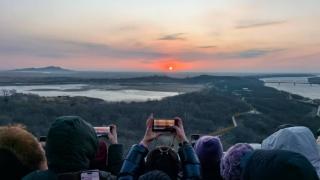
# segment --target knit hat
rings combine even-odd
[[[253,148],[248,144],[244,143],[238,143],[228,149],[228,150],[225,154],[221,162],[221,175],[224,179],[225,180],[240,180],[240,178],[242,170],[240,166],[241,159],[248,153],[251,152],[253,152]]]
[[[223,148],[220,140],[219,137],[209,136],[202,136],[196,143],[194,148],[197,155],[198,155],[201,165],[202,169],[202,173],[203,179],[221,179],[220,172],[220,163],[223,153]]]
[[[249,154],[251,154],[249,158],[245,158],[245,162],[243,167],[242,172],[241,178],[247,180],[319,180],[316,172],[311,163],[301,154],[289,151],[279,150],[257,150]]]

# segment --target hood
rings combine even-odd
[[[70,172],[84,170],[89,168],[90,160],[94,158],[95,155],[98,148],[98,139],[94,130],[92,126],[80,117],[76,116],[64,116],[56,119],[56,120],[52,125],[48,133],[46,145],[46,152],[48,164],[49,169],[59,173],[64,172]]]
[[[243,171],[240,179],[251,180],[284,180],[288,179],[293,180],[317,180],[319,179],[315,170],[309,161],[303,156],[301,154],[290,151],[280,150],[256,150],[248,157],[242,160],[241,163],[243,166]]]
[[[196,143],[194,148],[196,153],[198,156],[201,164],[202,170],[202,175],[204,179],[223,179],[220,175],[220,164],[223,153],[223,148],[220,140],[219,137],[207,136],[202,136]]]
[[[308,128],[300,126],[296,126],[298,127],[293,127],[282,129],[278,131],[271,135],[262,142],[262,149],[273,150],[271,149],[286,150],[296,152],[301,154],[305,156],[311,163],[316,169],[318,176],[320,176],[320,157],[318,149],[315,138],[311,131]]]

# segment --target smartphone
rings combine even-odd
[[[172,119],[154,119],[153,122],[152,130],[155,132],[170,132],[174,131],[174,130],[173,126],[177,125],[176,122],[176,120]]]
[[[39,141],[42,147],[45,148],[46,144],[47,137],[45,136],[40,136],[39,139]]]
[[[191,145],[193,146],[197,143],[195,142],[202,136],[199,134],[192,134],[190,137],[191,141]]]
[[[99,175],[99,171],[97,170],[92,170],[90,171],[85,171],[81,172],[81,180],[98,180],[100,179]]]
[[[45,136],[40,136],[39,138],[39,142],[46,142],[47,137]]]
[[[101,127],[94,127],[96,133],[98,137],[108,137],[108,132],[109,134],[112,130],[112,126],[103,126]]]

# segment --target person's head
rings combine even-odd
[[[244,143],[238,143],[229,148],[223,157],[221,163],[220,171],[222,176],[224,180],[240,180],[242,171],[240,164],[241,160],[249,153],[250,153],[254,151],[252,147],[248,144]]]
[[[313,165],[316,169],[319,175],[320,175],[320,157],[317,144],[316,145],[316,140],[313,134],[310,129],[307,128],[302,126],[298,126],[296,127],[291,127],[279,130],[265,139],[262,143],[262,149],[271,150],[286,150],[296,152],[301,154],[305,156]]]
[[[308,160],[301,154],[289,151],[279,150],[256,150],[241,162],[241,164],[243,167],[242,174],[241,178],[247,180],[283,180],[287,179],[294,180],[317,180],[319,179],[315,170]]]
[[[76,116],[64,116],[56,119],[54,123],[50,127],[47,137],[46,148],[46,152],[48,164],[48,168],[58,173],[78,171],[83,170],[89,169],[90,160],[94,158],[98,148],[98,139],[95,131],[92,126],[80,117]]]
[[[158,147],[150,152],[147,156],[146,161],[146,171],[148,171],[159,170],[164,172],[173,179],[177,179],[178,174],[180,170],[180,163],[178,155],[174,150],[169,147],[163,146],[159,147]]]
[[[20,179],[27,174],[33,171],[38,170],[43,170],[47,168],[46,163],[45,155],[43,150],[41,146],[33,135],[27,131],[21,126],[6,126],[0,127],[0,174],[1,178],[6,179]]]
[[[275,131],[276,132],[282,129],[293,127],[295,127],[295,125],[291,124],[282,124],[278,126]]]
[[[163,172],[158,170],[153,170],[155,171],[151,171],[146,173],[139,177],[139,180],[171,180],[171,179],[167,174]]]
[[[201,164],[202,172],[202,178],[205,179],[221,179],[220,170],[220,164],[223,153],[223,148],[220,140],[218,137],[208,136],[203,136],[197,141],[194,147],[195,151],[199,158]]]

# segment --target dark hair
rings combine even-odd
[[[292,127],[295,127],[295,125],[291,124],[281,124],[283,125],[279,125],[276,129],[275,132],[279,131],[279,130]]]
[[[160,146],[162,147],[158,147],[149,153],[146,160],[146,171],[149,172],[147,171],[159,170],[165,172],[172,179],[177,179],[179,171],[180,171],[180,161],[178,155],[174,150],[169,147],[165,146]]]
[[[139,177],[139,180],[171,180],[171,179],[167,174],[163,172],[158,170],[156,170],[148,172],[143,175]]]
[[[320,136],[320,129],[318,129],[316,133],[317,136]]]

